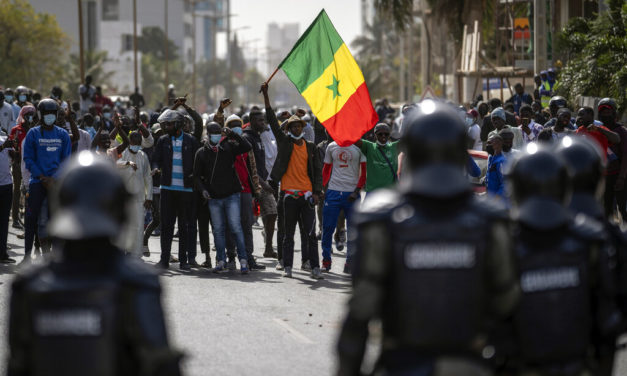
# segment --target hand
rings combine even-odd
[[[231,103],[232,105],[232,100],[229,98],[223,98],[220,102],[219,107],[219,111],[222,110],[223,110],[229,106]]]
[[[187,93],[185,96],[176,98],[174,104],[177,105],[181,105],[185,104],[185,103],[187,99]]]
[[[151,176],[153,176],[160,173],[160,170],[157,168],[153,169],[151,172]]]
[[[269,193],[274,193],[274,191],[270,185],[265,181],[260,181],[260,184],[263,190]]]
[[[68,121],[73,122],[74,120],[74,113],[72,110],[71,106],[71,102],[68,101],[67,103],[68,105],[65,111],[66,119],[68,119]]]
[[[45,189],[46,188],[48,190],[52,187],[54,183],[54,179],[52,177],[42,176],[40,179]]]
[[[144,208],[146,209],[150,209],[152,205],[152,200],[145,200],[144,204]]]
[[[226,138],[227,137],[231,137],[234,133],[230,128],[226,127],[225,126],[222,130],[222,131]]]
[[[625,178],[618,177],[614,186],[614,190],[617,191],[622,191],[624,188]]]
[[[260,93],[264,93],[263,94],[265,97],[268,93],[268,87],[269,87],[267,82],[263,82],[260,89]]]
[[[135,118],[134,116],[135,123],[137,126],[141,125],[140,112],[138,107],[136,105],[134,108],[134,112]]]
[[[119,131],[122,124],[120,118],[119,114],[115,111],[112,120],[113,120],[114,126]]]
[[[523,132],[525,132],[528,136],[531,132],[531,131],[528,125],[523,122],[522,127],[521,127]]]
[[[136,169],[138,168],[136,163],[129,161],[128,164],[131,168],[133,168],[134,171],[138,170]]]
[[[312,194],[312,196],[314,205],[318,205],[318,204],[320,201],[320,196],[316,193]]]
[[[360,196],[359,192],[355,191],[349,195],[348,200],[349,202],[353,202],[357,200]]]
[[[15,147],[15,140],[7,139],[2,145],[1,147],[2,149],[13,148]]]
[[[206,200],[210,200],[210,198],[211,198],[209,193],[207,192],[209,191],[204,190],[202,193],[203,198]]]

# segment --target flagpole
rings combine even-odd
[[[271,75],[266,81],[266,85],[267,84],[271,81],[274,76],[278,71],[281,68],[277,67],[273,73]],[[261,91],[262,90],[258,91],[261,92]]]

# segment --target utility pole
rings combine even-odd
[[[191,0],[192,10],[192,37],[193,41],[192,56],[192,105],[194,108],[196,105],[196,11],[195,7],[196,3],[195,0]]]
[[[233,74],[232,69],[232,56],[233,50],[232,52],[231,37],[231,20],[230,22],[231,15],[230,4],[230,0],[226,0],[226,25],[227,47],[227,60],[228,72],[229,76],[226,81],[227,86],[226,89],[227,97],[233,96],[231,82]]]
[[[80,58],[79,56],[80,66],[80,73],[81,83],[84,83],[85,78],[84,59],[84,49],[83,26],[83,19],[82,4],[82,0],[78,0],[78,7],[79,29],[79,52]]]
[[[134,60],[134,86],[135,88],[139,87],[138,82],[138,72],[137,49],[137,0],[133,0],[133,38]]]
[[[414,42],[413,35],[413,24],[410,24],[406,34],[408,46],[408,57],[407,80],[407,88],[406,95],[409,102],[413,102],[414,93],[413,78],[413,40]]]
[[[547,17],[546,0],[534,0],[534,31],[533,29],[534,37],[534,68],[535,74],[539,74],[539,72],[547,67]]]
[[[168,64],[169,60],[169,47],[168,24],[168,0],[164,0],[164,17],[165,39],[164,43],[165,47],[165,76],[164,74],[165,80],[164,84],[165,92],[165,99],[164,103],[167,107],[169,104],[168,90],[169,80]]]
[[[400,51],[399,62],[399,102],[403,102],[405,99],[404,91],[405,81],[405,34],[403,33],[399,35],[400,42],[399,47]]]

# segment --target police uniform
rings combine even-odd
[[[351,237],[355,244],[354,290],[338,344],[340,360],[338,374],[343,375],[359,374],[370,321],[380,317],[383,328],[383,343],[377,371],[385,374],[454,375],[490,375],[490,367],[487,362],[496,352],[489,341],[488,321],[497,320],[511,312],[515,304],[518,290],[515,280],[512,249],[509,241],[507,216],[503,207],[478,199],[473,193],[463,172],[467,160],[465,127],[452,108],[427,100],[405,118],[403,141],[412,173],[397,189],[379,191],[369,195],[355,216],[356,237]]]
[[[43,265],[30,268],[17,276],[12,286],[9,333],[10,356],[8,363],[8,375],[178,375],[180,354],[169,347],[160,299],[161,290],[157,275],[139,260],[124,256],[122,251],[113,246],[112,239],[124,224],[127,216],[125,210],[129,195],[120,176],[110,164],[86,150],[66,166],[60,177],[59,188],[49,229],[51,235],[62,241],[60,256]]]

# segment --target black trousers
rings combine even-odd
[[[283,224],[285,233],[283,243],[283,266],[292,268],[294,255],[294,238],[296,226],[299,219],[302,223],[301,234],[306,237],[306,250],[303,248],[304,257],[309,260],[312,268],[319,267],[319,263],[318,242],[316,236],[316,219],[315,210],[304,197],[293,198],[294,197],[282,197],[282,202],[281,206],[283,211]]]
[[[606,217],[612,216],[615,209],[618,204],[618,209],[621,214],[623,221],[627,221],[627,187],[620,191],[615,191],[614,186],[619,175],[615,174],[615,175],[606,175],[606,181],[604,197],[604,204]]]
[[[186,264],[195,260],[196,255],[195,238],[194,197],[195,193],[163,189],[161,191],[161,224],[162,228],[160,241],[161,249],[161,255],[160,262],[164,264],[169,263],[175,224],[178,218],[179,242],[179,260],[181,264]]]
[[[209,233],[210,215],[208,205],[206,200],[201,196],[197,192],[197,198],[196,206],[197,226],[201,252],[205,254],[209,254],[210,248],[210,238]]]
[[[10,212],[12,203],[13,191],[13,187],[12,183],[7,185],[1,185],[0,188],[0,259],[8,258],[7,249],[7,243],[9,220]]]
[[[153,232],[160,224],[160,194],[153,194],[152,209],[152,219],[144,231],[143,241],[143,245],[146,246],[148,245],[148,241]]]

